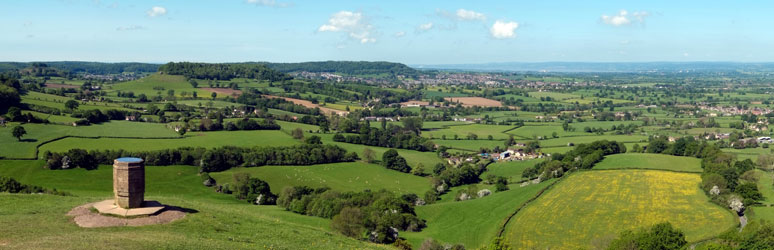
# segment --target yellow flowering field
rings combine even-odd
[[[595,248],[604,247],[622,231],[629,229],[636,229],[667,221],[684,232],[688,241],[691,242],[715,236],[735,226],[737,221],[734,215],[727,210],[709,202],[709,198],[699,189],[700,174],[670,172],[653,170],[613,170],[611,171],[589,171],[572,174],[518,213],[507,226],[505,235],[516,249],[560,249]]]

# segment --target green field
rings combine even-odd
[[[74,136],[97,137],[101,136],[120,137],[129,137],[162,138],[178,137],[178,134],[163,124],[120,121],[113,121],[100,124],[96,124],[88,126],[77,127],[61,125],[45,124],[24,124],[23,126],[27,132],[21,143],[11,136],[11,132],[12,126],[0,127],[0,156],[4,157],[27,158],[35,157],[35,147],[45,142],[65,136]],[[80,146],[79,143],[94,141],[94,139],[69,138],[62,141],[54,142],[62,148]],[[121,144],[111,144],[112,148],[121,147]],[[93,148],[98,148],[105,145],[94,145]],[[73,143],[65,142],[71,139]],[[147,145],[143,145],[139,147],[144,147]]]
[[[495,163],[491,164],[487,166],[487,171],[482,175],[486,176],[490,174],[497,176],[501,176],[509,178],[509,181],[516,182],[522,180],[522,172],[526,169],[533,166],[543,159],[534,159],[536,160],[516,161],[499,161]]]
[[[279,192],[286,186],[329,187],[334,190],[343,191],[362,191],[367,189],[374,190],[385,189],[400,193],[412,193],[423,194],[429,187],[429,181],[425,178],[387,169],[380,165],[357,162],[338,163],[304,166],[268,166],[248,168],[234,168],[227,171],[210,174],[220,183],[232,182],[233,173],[247,173],[266,181],[270,184],[272,190]]]
[[[513,126],[497,125],[473,124],[469,125],[453,126],[446,128],[423,132],[421,136],[433,138],[441,138],[445,135],[447,139],[453,139],[455,134],[461,139],[466,138],[470,133],[477,135],[479,139],[487,139],[490,134],[495,139],[508,139],[509,135],[503,132],[513,128]]]
[[[90,139],[88,138],[68,138],[56,141],[45,145],[40,148],[40,152],[50,151],[53,152],[62,152],[74,148],[79,148],[88,150],[105,149],[123,149],[129,151],[143,151],[152,150],[171,149],[183,147],[203,147],[208,148],[224,146],[250,147],[253,146],[285,146],[298,144],[299,142],[281,131],[271,130],[257,130],[253,131],[229,131],[201,132],[186,134],[184,138],[176,139],[133,139],[111,138]]]
[[[648,169],[667,170],[685,172],[694,172],[699,173],[703,172],[700,159],[691,157],[686,157],[658,154],[628,153],[624,154],[607,155],[604,160],[594,166],[594,169]]]
[[[537,192],[549,185],[553,181],[548,181],[539,184],[522,187],[518,185],[510,185],[511,190],[494,193],[489,196],[468,201],[454,202],[447,202],[418,207],[416,209],[418,215],[427,220],[428,227],[420,232],[408,232],[403,235],[418,249],[422,241],[427,237],[451,244],[463,244],[468,249],[476,249],[491,241],[496,235],[499,227],[508,216],[529,199],[535,196]]]
[[[154,74],[147,77],[133,81],[119,83],[112,85],[109,92],[114,93],[117,91],[121,91],[126,92],[130,91],[134,92],[136,96],[140,94],[145,94],[148,98],[159,95],[167,96],[167,90],[175,90],[175,95],[179,96],[184,91],[190,93],[197,92],[199,97],[209,98],[211,93],[211,92],[192,87],[191,84],[186,81],[184,76],[158,74]],[[199,81],[199,87],[208,87],[205,81]],[[220,98],[224,94],[219,94]]]
[[[589,171],[571,174],[517,214],[507,226],[506,236],[516,249],[538,248],[543,249],[547,248],[564,249],[591,248],[603,246],[622,231],[628,229],[635,229],[667,221],[684,232],[688,241],[693,242],[712,237],[735,226],[738,222],[733,214],[727,210],[711,203],[706,195],[699,188],[700,176],[696,174],[649,170],[611,170],[607,171]]]
[[[371,244],[342,236],[330,230],[330,220],[287,212],[276,206],[254,206],[235,199],[231,196],[217,193],[201,184],[197,168],[185,166],[147,167],[146,172],[146,198],[193,210],[184,218],[169,224],[139,227],[123,227],[92,229],[78,227],[66,214],[70,209],[86,203],[100,201],[112,197],[112,167],[102,165],[98,170],[88,171],[81,169],[54,171],[41,169],[42,161],[0,161],[0,175],[13,177],[22,182],[66,191],[76,195],[64,197],[48,195],[0,194],[0,225],[16,225],[22,222],[27,226],[0,226],[0,244],[11,249],[88,249],[98,245],[105,249],[168,249],[240,249],[244,248],[275,249],[387,249],[387,246]]]

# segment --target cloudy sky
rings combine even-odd
[[[747,62],[774,61],[774,16],[774,1],[575,1],[484,1],[462,0],[438,1],[410,0],[312,1],[290,0],[132,0],[2,0],[0,4],[0,61],[82,60],[115,62],[122,61],[156,62],[179,61],[227,62],[246,61],[290,62],[328,60],[378,60],[417,64],[571,61],[600,62],[666,61],[736,61]]]

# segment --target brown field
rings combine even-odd
[[[462,104],[463,106],[468,107],[474,106],[489,107],[500,107],[502,106],[501,102],[494,100],[484,98],[480,97],[446,97],[445,99],[455,103],[458,102]]]
[[[240,90],[236,90],[225,88],[199,88],[206,91],[218,93],[220,96],[220,94],[224,94],[230,96],[238,96],[242,94],[242,91]]]
[[[319,106],[318,104],[315,104],[310,101],[292,98],[269,95],[264,95],[265,97],[270,98],[281,98],[294,103],[295,104],[303,106],[309,108],[318,108],[324,113],[328,114],[347,115],[349,112]]]
[[[46,86],[48,88],[59,88],[72,89],[76,89],[81,87],[76,85],[60,84],[50,83],[46,83],[45,87]]]

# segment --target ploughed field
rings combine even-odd
[[[728,210],[709,202],[709,198],[698,188],[701,179],[699,174],[651,170],[604,170],[574,173],[568,176],[519,212],[508,224],[504,235],[516,249],[570,249],[603,247],[625,230],[634,230],[667,221],[684,232],[689,243],[713,237],[737,225],[736,217]]]

